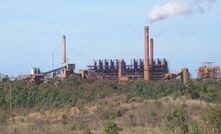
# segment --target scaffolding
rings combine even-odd
[[[214,62],[204,62],[203,61],[202,66],[199,67],[197,71],[197,78],[202,79],[220,79],[220,66],[216,66]]]
[[[88,69],[84,71],[84,74],[82,78],[91,79],[95,78],[100,79],[104,79],[115,80],[119,79],[119,76],[125,77],[129,77],[127,78],[130,79],[144,78],[144,60],[142,59],[135,59],[131,60],[131,64],[125,64],[127,63],[123,60],[115,59],[114,61],[113,59],[109,60],[105,59],[107,60],[102,60],[94,61],[93,64],[86,66],[89,68]],[[153,60],[152,64],[150,67],[150,80],[159,80],[164,78],[166,73],[168,73],[168,65],[166,60],[164,59],[161,60],[159,59],[155,60]],[[122,74],[119,74],[119,70],[121,70],[120,73]]]

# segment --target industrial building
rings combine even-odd
[[[75,64],[68,63],[66,55],[67,44],[67,40],[65,35],[62,36],[62,46],[61,44],[62,52],[62,63],[60,67],[55,69],[52,66],[52,70],[46,71],[48,72],[43,72],[37,67],[32,68],[31,74],[27,75],[21,75],[17,77],[9,77],[5,75],[0,74],[0,81],[4,81],[8,79],[15,80],[26,80],[32,83],[40,84],[44,82],[49,78],[53,77],[57,77],[61,79],[64,79],[70,76],[74,76],[78,77],[80,81],[108,80],[113,80],[121,82],[129,80],[142,79],[146,81],[168,80],[173,79],[180,79],[185,85],[190,79],[190,74],[188,68],[182,68],[180,72],[176,73],[170,73],[169,70],[168,61],[164,58],[160,59],[154,57],[154,39],[150,37],[150,30],[148,26],[144,26],[144,57],[139,59],[131,59],[129,64],[123,59],[106,59],[93,61],[92,64],[88,65],[86,70],[81,69],[78,74],[75,71]],[[196,78],[199,79],[212,79],[221,80],[220,66],[216,66],[214,62],[205,62],[197,69]]]
[[[131,79],[136,79],[141,78],[147,80],[159,80],[163,79],[168,72],[168,67],[167,60],[165,59],[154,59],[154,40],[152,39],[149,40],[149,27],[145,25],[144,30],[144,59],[132,59],[130,64],[127,64],[124,60],[120,59],[114,59],[106,60],[108,59],[102,60],[94,61],[92,65],[88,65],[88,70],[81,70],[80,73],[82,79],[92,79],[90,80],[97,79],[106,79],[124,81]]]
[[[144,30],[144,59],[132,59],[130,64],[127,64],[124,60],[120,59],[101,60],[95,61],[90,65],[86,66],[89,68],[86,70],[82,70],[80,71],[80,75],[81,79],[86,80],[93,80],[104,79],[113,80],[124,81],[136,79],[143,79],[147,81],[152,80],[161,80],[172,79],[177,77],[180,76],[182,81],[186,83],[190,78],[190,77],[188,69],[182,69],[181,73],[175,74],[169,74],[168,65],[168,63],[166,59],[154,59],[154,40],[151,38],[150,40],[149,27],[145,25]]]
[[[64,79],[70,76],[71,75],[75,74],[76,75],[74,71],[75,69],[75,64],[72,64],[68,63],[66,53],[66,46],[67,44],[66,37],[64,34],[62,37],[62,46],[61,44],[62,50],[62,62],[61,67],[57,68],[58,69],[53,69],[49,71],[45,72],[41,72],[40,68],[32,68],[31,75],[30,75],[27,77],[25,79],[33,83],[39,84],[44,82],[47,77],[50,76],[54,77],[58,77],[62,79]]]
[[[48,76],[57,77],[64,79],[72,75],[78,76],[81,81],[86,81],[103,80],[101,79],[120,81],[120,82],[130,80],[139,79],[143,79],[146,81],[153,80],[151,81],[162,80],[166,80],[173,79],[179,77],[184,83],[188,82],[190,78],[190,74],[187,68],[183,68],[179,73],[173,74],[169,73],[168,67],[168,63],[166,59],[154,59],[154,40],[150,36],[149,27],[145,25],[144,30],[144,58],[138,59],[132,59],[128,65],[123,59],[111,59],[107,60],[107,59],[95,61],[90,65],[88,65],[86,70],[80,70],[79,74],[74,72],[75,68],[75,64],[68,63],[66,56],[66,44],[67,46],[66,36],[62,36],[62,62],[61,67],[45,72],[41,72],[40,68],[33,68],[31,73],[28,77],[24,78],[29,81],[34,83],[39,84],[45,81]]]
[[[216,66],[214,62],[205,62],[201,64],[203,65],[199,67],[197,71],[197,78],[200,79],[216,79],[220,80],[220,66]]]

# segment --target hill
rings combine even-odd
[[[89,133],[98,134],[105,132],[107,133],[112,131],[116,133],[129,134],[140,133],[138,134],[155,133],[195,133],[220,133],[221,115],[221,82],[210,80],[205,81],[197,80],[192,81],[185,85],[176,80],[172,81],[168,81],[146,82],[141,80],[131,81],[120,84],[114,81],[97,81],[89,83],[82,83],[73,77],[71,77],[63,81],[57,79],[53,79],[41,85],[35,85],[22,81],[4,82],[0,83],[0,104],[1,110],[0,114],[1,132],[7,133],[36,134],[47,134],[49,133],[58,134],[62,133],[73,134]]]

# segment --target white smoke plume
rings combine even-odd
[[[199,13],[201,14],[212,8],[211,7],[216,3],[216,0],[167,0],[164,4],[160,4],[154,5],[150,12],[149,11],[148,18],[150,22],[155,22],[161,20],[163,20],[169,17],[179,15],[185,15],[183,16],[191,15],[195,13]]]

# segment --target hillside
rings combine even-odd
[[[57,134],[63,133],[72,134],[89,134],[90,132],[94,134],[107,133],[111,131],[117,133],[127,134],[168,133],[191,133],[195,134],[206,133],[213,133],[217,134],[221,132],[221,82],[211,80],[205,81],[196,80],[189,82],[186,86],[177,80],[170,81],[147,82],[140,80],[134,81],[130,81],[120,84],[113,81],[98,81],[90,83],[81,83],[76,78],[72,78],[62,81],[55,79],[49,81],[41,85],[32,85],[23,81],[5,82],[0,84],[0,105],[1,109],[0,118],[0,131],[5,134],[9,133],[26,134],[46,134],[50,133]]]

